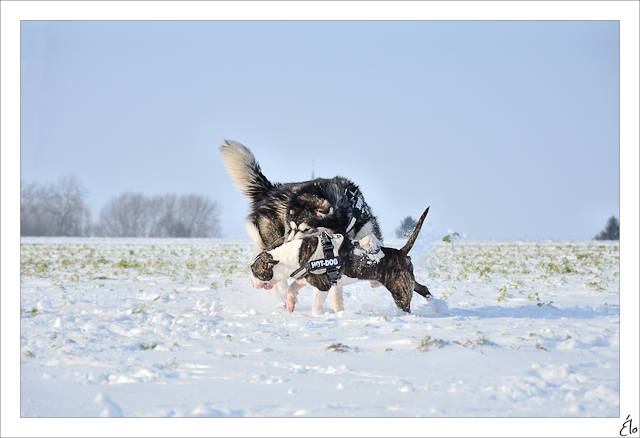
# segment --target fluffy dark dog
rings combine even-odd
[[[293,183],[272,183],[262,174],[261,169],[255,157],[250,150],[238,142],[223,140],[220,151],[225,166],[234,184],[250,202],[250,212],[245,223],[248,233],[260,252],[272,247],[277,243],[291,240],[323,230],[344,235],[349,239],[360,239],[368,235],[372,235],[382,242],[382,236],[378,222],[364,198],[358,186],[348,179],[339,176],[329,179],[319,178],[309,181]],[[333,288],[332,293],[332,307],[334,311],[342,310],[342,288]],[[314,291],[314,302],[321,307],[313,309],[320,310],[326,294],[318,296],[318,291]],[[287,289],[286,281],[276,287],[283,299]]]
[[[220,151],[225,166],[234,184],[250,202],[250,211],[246,223],[248,233],[261,252],[284,236],[286,241],[323,230],[343,234],[350,239],[359,239],[372,233],[382,243],[382,236],[378,222],[364,198],[358,186],[348,179],[339,176],[329,179],[319,178],[309,181],[293,183],[272,183],[262,174],[260,166],[251,151],[243,145],[234,141],[223,140]]]
[[[404,311],[410,312],[410,304],[414,291],[428,299],[432,297],[426,286],[422,285],[415,281],[411,259],[408,254],[416,240],[429,209],[427,208],[420,218],[414,231],[404,247],[399,250],[386,247],[377,247],[369,236],[357,241],[345,239],[339,250],[340,262],[338,285],[343,286],[359,280],[378,281],[389,290],[397,306]],[[308,236],[286,243],[272,250],[261,252],[252,263],[252,282],[254,287],[269,289],[275,284],[288,278],[291,274],[307,264],[321,242],[319,236]],[[327,273],[317,274],[306,271],[304,277],[291,285],[287,298],[287,306],[290,312],[294,310],[297,291],[303,286],[310,285],[322,291],[327,291],[332,287]]]

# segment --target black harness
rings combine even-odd
[[[319,245],[322,245],[323,259],[309,260],[309,261],[291,274],[290,277],[297,280],[310,273],[316,273],[313,271],[320,271],[325,270],[332,287],[336,285],[339,278],[340,278],[339,269],[341,266],[341,258],[334,253],[334,249],[338,252],[341,245],[336,249],[329,233],[324,230],[319,236]],[[319,275],[324,272],[318,272]]]
[[[345,189],[345,195],[349,197],[352,205],[352,218],[346,230],[346,233],[350,232],[358,221],[362,221],[362,219],[365,214],[365,210],[364,203],[363,199],[354,192]]]

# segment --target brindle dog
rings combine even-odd
[[[339,252],[342,263],[339,270],[338,287],[360,280],[367,280],[381,283],[389,290],[397,306],[404,311],[410,312],[410,304],[414,291],[428,299],[433,298],[427,287],[415,281],[411,259],[408,255],[417,238],[429,208],[423,214],[407,243],[400,249],[371,245],[371,238],[367,236],[359,241],[344,240]],[[319,236],[310,236],[286,243],[274,249],[265,251],[259,254],[251,265],[253,287],[269,289],[278,282],[286,279],[296,270],[307,263],[320,243]],[[327,275],[307,273],[302,280],[293,283],[290,287],[287,299],[287,305],[291,313],[295,305],[295,296],[300,288],[307,284],[327,292],[332,286]]]

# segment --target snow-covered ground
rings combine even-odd
[[[619,242],[569,241],[461,241],[454,244],[419,242],[411,253],[416,277],[438,299],[433,305],[414,293],[411,315],[398,311],[385,288],[372,289],[367,282],[345,287],[344,312],[311,316],[311,288],[302,289],[294,314],[277,305],[266,291],[253,289],[248,279],[253,247],[248,239],[161,239],[21,238],[20,331],[20,411],[22,417],[128,416],[285,417],[620,417],[620,283]],[[386,245],[400,247],[403,241],[387,240]]]

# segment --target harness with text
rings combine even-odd
[[[335,286],[340,276],[339,269],[342,263],[339,254],[339,250],[344,240],[344,236],[340,234],[332,234],[324,231],[318,235],[319,242],[317,247],[307,263],[299,268],[290,275],[291,278],[298,280],[310,273],[318,275],[326,273],[333,287]]]

